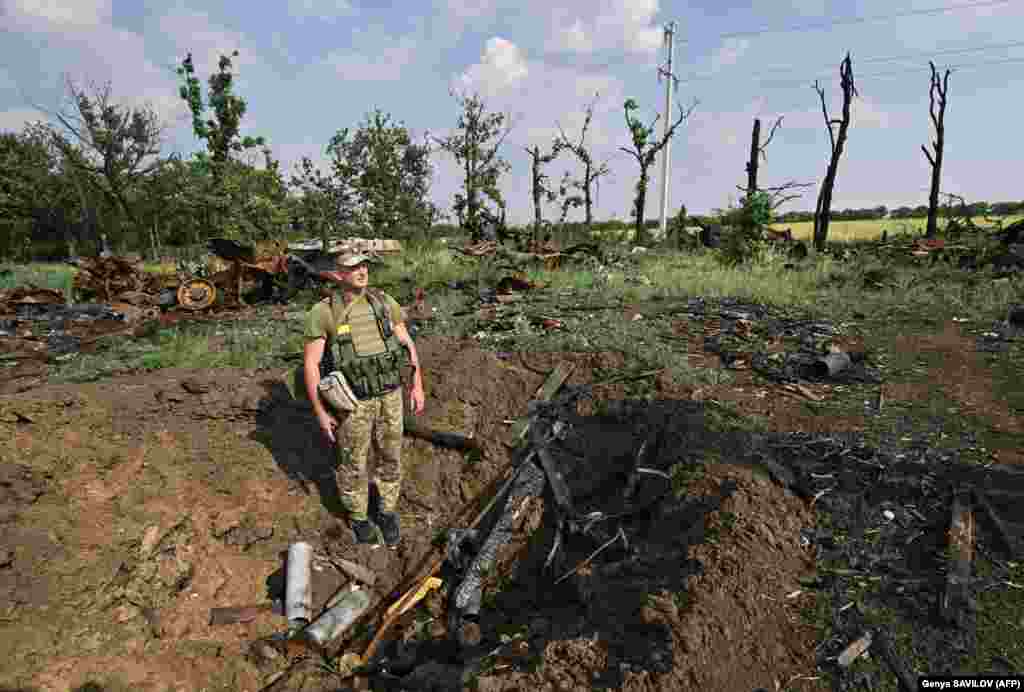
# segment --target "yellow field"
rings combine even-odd
[[[883,229],[887,229],[890,235],[901,232],[923,233],[926,225],[926,218],[903,219],[858,220],[852,221],[834,220],[829,223],[828,241],[855,241],[872,240],[880,237]],[[794,238],[809,241],[813,234],[813,221],[805,222],[779,223],[772,224],[772,228],[779,230],[791,227]],[[1002,217],[1004,227],[1023,218],[1024,215]],[[983,218],[975,221],[980,227],[985,225]],[[939,223],[941,229],[943,223],[941,219]]]

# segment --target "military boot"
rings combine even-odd
[[[350,525],[357,543],[371,545],[378,545],[381,543],[378,528],[375,524],[367,519],[350,519]]]
[[[381,532],[384,542],[388,547],[393,548],[399,544],[400,540],[400,521],[398,513],[380,512],[375,522]]]

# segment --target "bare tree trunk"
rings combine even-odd
[[[934,63],[930,61],[931,72],[930,101],[930,115],[936,134],[933,144],[934,157],[924,145],[921,147],[932,168],[931,185],[929,199],[929,205],[925,237],[932,238],[937,235],[937,223],[938,203],[944,147],[944,118],[947,104],[948,82],[951,70],[947,69],[941,82]]]
[[[585,166],[584,177],[584,190],[585,212],[585,226],[588,232],[591,228],[593,219],[592,212],[592,204],[591,185],[594,179],[592,175],[592,164],[588,158]]]
[[[648,182],[648,168],[642,164],[640,178],[638,184],[634,210],[635,214],[635,225],[634,244],[644,246],[648,245],[646,230],[644,226],[645,219],[644,217],[646,194]]]
[[[833,192],[839,161],[842,155],[850,122],[850,108],[852,99],[857,93],[852,72],[852,62],[849,53],[840,65],[841,86],[843,93],[843,102],[842,117],[839,121],[829,118],[825,101],[824,90],[815,82],[815,87],[821,100],[822,109],[831,144],[831,158],[817,200],[814,224],[813,240],[815,249],[819,251],[824,250],[827,238]],[[840,125],[838,135],[832,129],[836,124]]]
[[[761,123],[760,119],[755,119],[752,130],[750,156],[746,169],[748,175],[747,190],[747,194],[748,198],[757,192],[758,163],[758,156],[760,152],[760,137]]]
[[[538,242],[542,223],[542,212],[541,201],[542,193],[541,184],[540,153],[539,146],[535,146],[533,150],[530,151],[532,159],[532,195],[534,207],[534,229],[533,238],[534,242]]]

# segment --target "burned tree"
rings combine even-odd
[[[539,145],[525,149],[532,159],[531,174],[531,194],[534,206],[534,227],[533,238],[535,242],[539,242],[541,229],[543,223],[541,202],[545,198],[550,202],[556,198],[553,191],[547,187],[548,176],[542,172],[542,166],[549,164],[560,155],[560,147],[557,140],[551,152],[541,153]]]
[[[737,189],[744,194],[740,205],[721,214],[723,223],[735,229],[721,245],[723,251],[718,258],[728,265],[740,264],[756,257],[761,251],[759,242],[765,240],[793,242],[791,231],[777,232],[770,229],[769,225],[774,221],[776,211],[780,206],[802,196],[794,190],[807,187],[811,184],[790,181],[778,186],[762,188],[758,183],[759,159],[766,159],[766,149],[782,122],[782,115],[774,123],[764,144],[760,142],[761,123],[759,119],[754,120],[751,140],[750,157],[746,165],[747,179],[746,187],[737,184]]]
[[[824,92],[816,80],[814,87],[820,97],[826,128],[829,134],[831,146],[830,160],[818,195],[815,213],[813,237],[814,247],[820,251],[824,249],[827,237],[833,191],[839,162],[845,145],[850,119],[852,98],[858,94],[855,85],[850,54],[848,53],[840,66],[841,87],[843,95],[842,119],[829,119]],[[839,125],[838,134],[833,129],[835,125]]]
[[[634,225],[634,243],[638,245],[646,244],[646,233],[644,225],[644,217],[647,187],[649,182],[649,168],[654,162],[659,152],[663,149],[674,134],[677,128],[692,112],[696,106],[696,102],[685,111],[680,104],[678,117],[662,138],[651,141],[657,121],[660,116],[656,116],[649,126],[644,125],[631,114],[639,107],[633,99],[628,99],[624,104],[626,124],[630,132],[632,148],[620,147],[621,150],[633,156],[640,166],[640,175],[635,187],[635,194],[633,207]]]
[[[582,177],[573,179],[566,173],[561,185],[561,191],[564,197],[562,216],[564,220],[569,207],[583,207],[585,214],[585,226],[589,230],[593,221],[593,203],[592,188],[601,178],[611,172],[607,163],[596,164],[585,144],[586,135],[593,116],[593,111],[597,98],[585,108],[585,117],[578,141],[571,142],[559,124],[560,137],[556,141],[556,146],[571,152],[583,167]],[[569,194],[568,190],[575,190],[576,194]]]
[[[760,144],[760,139],[761,123],[760,119],[755,119],[752,131],[750,157],[746,167],[748,178],[746,193],[748,197],[756,193],[758,189],[758,184],[757,186],[759,157],[766,158],[765,150],[770,143],[776,131],[781,125],[783,117],[779,116],[773,125],[764,144]]]
[[[931,82],[929,95],[930,103],[929,111],[931,120],[935,130],[935,139],[932,143],[934,154],[923,145],[921,147],[932,169],[931,183],[926,231],[925,236],[931,238],[937,234],[937,217],[944,144],[944,118],[947,104],[948,80],[951,72],[948,68],[941,80],[934,64],[930,60],[931,76]]]

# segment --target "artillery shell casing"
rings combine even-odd
[[[286,567],[286,586],[285,615],[291,627],[302,627],[309,623],[312,613],[311,567],[313,550],[310,544],[303,542],[299,542],[289,546]]]

